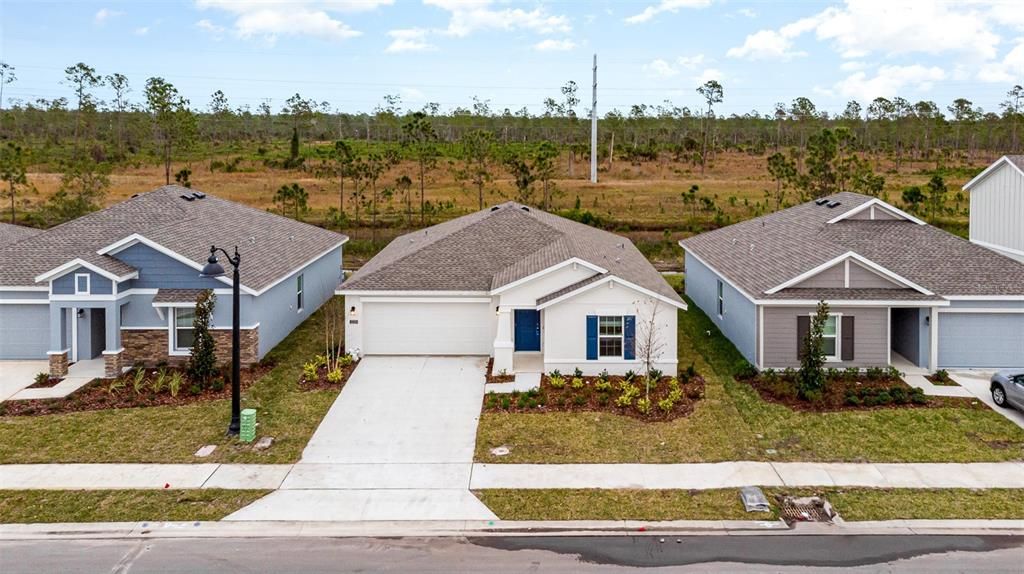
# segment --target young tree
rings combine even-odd
[[[15,73],[15,67],[3,61],[0,61],[0,111],[3,111],[3,106],[4,102],[3,97],[3,90],[5,86],[10,84],[17,80],[17,77]]]
[[[274,202],[281,206],[282,215],[287,215],[289,211],[293,213],[293,217],[298,220],[301,220],[301,216],[308,208],[308,194],[304,188],[297,183],[293,183],[290,185],[282,185],[277,191],[274,196]]]
[[[461,157],[463,164],[461,168],[456,171],[456,177],[461,181],[468,181],[476,188],[478,197],[478,209],[484,209],[484,189],[486,184],[492,181],[491,165],[494,155],[494,137],[491,132],[484,130],[474,130],[464,135],[462,139],[462,150]]]
[[[533,189],[533,185],[537,178],[529,161],[519,153],[511,150],[502,161],[512,178],[517,191],[516,201],[523,204],[530,204],[532,200]]]
[[[569,142],[568,167],[568,173],[570,177],[574,177],[574,165],[577,147],[573,146],[575,135],[575,130],[577,123],[577,116],[576,107],[580,104],[580,99],[577,95],[578,87],[574,81],[569,81],[560,89],[563,96],[563,101],[560,107],[561,112],[566,116],[568,130],[567,131],[567,137],[564,141]]]
[[[48,201],[45,207],[47,217],[51,222],[58,223],[74,219],[99,208],[102,200],[110,186],[110,166],[104,163],[100,164],[86,158],[77,158],[65,163],[59,189]]]
[[[654,364],[661,360],[667,348],[659,329],[659,316],[662,309],[660,302],[657,298],[635,302],[635,306],[637,313],[636,318],[637,322],[635,337],[635,355],[641,362],[645,370],[646,392],[646,399],[650,400],[649,394],[652,383],[651,378],[651,373],[654,368]]]
[[[28,186],[26,170],[27,164],[27,155],[20,146],[8,141],[6,146],[0,147],[0,181],[7,183],[7,189],[3,190],[10,200],[10,221],[13,225],[16,221],[15,216],[16,199],[19,189]]]
[[[943,208],[948,189],[941,175],[934,175],[927,184],[927,197],[929,208],[929,217],[934,221],[937,213],[941,213]]]
[[[421,224],[425,224],[425,183],[426,171],[436,166],[438,154],[436,144],[437,136],[429,119],[423,112],[414,112],[402,128],[407,143],[412,146],[414,156],[418,164],[420,191],[420,214]]]
[[[707,104],[707,111],[704,116],[702,152],[701,175],[703,176],[705,172],[707,159],[707,149],[708,133],[710,129],[710,122],[714,119],[713,110],[713,105],[722,102],[724,98],[724,91],[722,86],[717,80],[709,80],[703,85],[697,88],[697,92],[703,97]]]
[[[1004,117],[1009,119],[1012,127],[1011,144],[1013,151],[1019,150],[1018,133],[1018,126],[1022,113],[1022,101],[1024,101],[1024,88],[1020,85],[1015,85],[1012,89],[1007,92],[1007,99],[999,105],[1004,109]]]
[[[113,108],[115,113],[118,157],[123,160],[124,154],[123,150],[124,134],[123,116],[128,107],[127,94],[131,91],[127,77],[119,73],[114,73],[105,77],[106,84],[113,90],[114,94]]]
[[[95,111],[96,103],[90,91],[91,90],[103,85],[103,77],[96,74],[96,69],[80,62],[65,69],[66,82],[72,86],[77,100],[76,116],[74,135],[76,146],[78,145],[83,112],[88,113]]]
[[[802,342],[801,355],[801,366],[798,376],[799,395],[808,401],[820,396],[824,388],[825,382],[824,366],[826,357],[823,345],[824,327],[829,318],[829,305],[823,301],[819,301],[815,315],[811,318],[809,332]]]
[[[188,106],[188,100],[180,96],[176,88],[159,76],[147,79],[145,90],[147,109],[152,121],[156,140],[162,151],[165,170],[165,183],[169,185],[171,178],[171,166],[172,152],[175,146],[183,147],[187,145],[194,133],[195,127],[195,118]]]
[[[551,141],[544,140],[537,148],[534,154],[533,166],[532,170],[535,175],[537,181],[541,182],[542,196],[542,206],[544,210],[551,210],[551,201],[555,192],[555,185],[553,180],[555,173],[555,168],[554,161],[558,155],[558,149]]]
[[[187,371],[190,381],[205,387],[217,373],[216,358],[216,345],[211,333],[210,324],[216,301],[216,296],[212,290],[204,290],[197,296],[193,326],[193,344],[191,348]]]
[[[411,193],[410,193],[413,182],[408,175],[403,174],[395,180],[395,187],[399,195],[405,197],[406,211],[406,222],[408,226],[412,226],[411,219],[412,221]]]
[[[351,145],[342,139],[335,142],[331,159],[334,165],[334,170],[339,182],[339,213],[343,218],[345,213],[344,208],[345,182],[346,177],[351,177],[356,161],[356,153]]]
[[[797,175],[795,163],[780,152],[776,152],[767,158],[768,171],[776,182],[776,188],[774,197],[776,205],[776,210],[780,209],[785,199],[787,187],[793,183]]]
[[[364,170],[364,176],[370,184],[371,190],[371,203],[372,211],[371,215],[372,241],[376,245],[377,233],[378,199],[378,193],[376,184],[380,177],[390,168],[398,162],[398,156],[394,149],[389,148],[381,152],[371,152],[366,159]]]

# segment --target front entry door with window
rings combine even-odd
[[[540,311],[527,309],[518,309],[514,311],[515,337],[515,351],[519,352],[540,351],[541,347]]]

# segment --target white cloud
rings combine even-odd
[[[717,69],[713,68],[707,68],[700,74],[692,78],[697,85],[702,85],[712,80],[721,82],[725,77],[724,73]]]
[[[390,5],[395,0],[295,0],[290,2],[286,0],[196,0],[196,6],[203,10],[212,9],[226,12],[234,16],[233,31],[240,38],[261,37],[273,42],[279,35],[304,35],[333,40],[345,39],[361,35],[360,31],[353,29],[347,24],[334,16],[338,13],[371,11],[382,5]]]
[[[863,70],[869,66],[865,62],[861,61],[853,60],[843,62],[840,66],[840,70],[846,72],[851,72]]]
[[[428,30],[420,28],[413,28],[409,29],[398,29],[392,30],[387,33],[392,39],[391,43],[383,50],[387,53],[416,52],[435,50],[436,46],[427,41]]]
[[[673,77],[679,74],[681,70],[695,70],[705,63],[705,56],[701,54],[690,56],[682,56],[678,57],[672,62],[659,58],[643,65],[642,68],[648,75],[655,77],[668,78]]]
[[[212,35],[215,40],[220,40],[225,31],[225,27],[215,24],[207,19],[203,19],[196,22],[195,26],[200,29]]]
[[[925,92],[932,88],[933,82],[942,80],[946,78],[944,70],[936,66],[928,67],[917,64],[905,66],[891,65],[879,67],[874,76],[870,78],[865,71],[859,71],[836,83],[834,91],[845,97],[854,98],[863,101],[870,101],[877,97],[885,97],[890,98],[909,89],[914,91]]]
[[[138,36],[144,36],[148,34],[150,30],[151,29],[147,26],[140,26],[142,27],[138,27],[133,30],[133,34],[137,35]]]
[[[422,91],[416,88],[407,87],[403,87],[399,90],[402,101],[415,102],[422,102],[426,101],[426,96]]]
[[[550,14],[542,5],[529,11],[518,8],[496,8],[491,0],[423,0],[424,4],[436,7],[448,12],[450,16],[448,25],[444,33],[451,36],[464,37],[477,31],[490,29],[510,31],[515,30],[525,30],[540,34],[568,33],[572,29],[567,16]]]
[[[981,4],[958,4],[943,2],[911,2],[904,0],[847,0],[844,6],[827,8],[815,15],[795,22],[776,30],[762,30],[748,36],[744,44],[728,51],[729,56],[756,59],[784,59],[793,57],[792,44],[795,38],[813,31],[818,40],[830,41],[837,52],[844,58],[860,58],[876,52],[889,56],[918,53],[929,54],[960,54],[978,61],[994,58],[1000,38],[992,29],[988,14],[980,10]]]
[[[1013,83],[1019,83],[1024,74],[1024,38],[1018,38],[1017,45],[1004,56],[1002,60],[994,61],[984,64],[979,70],[977,76],[980,81],[1008,84]]]
[[[628,17],[624,20],[630,24],[637,24],[647,22],[651,20],[656,16],[664,12],[674,13],[684,8],[703,8],[711,5],[711,0],[661,0],[659,3],[647,6],[643,11],[634,15]]]
[[[96,12],[94,16],[94,23],[98,25],[104,24],[108,20],[120,16],[124,15],[124,12],[113,10],[106,8],[102,8]]]
[[[743,8],[736,11],[737,15],[743,16],[747,18],[757,18],[757,12],[751,9],[747,8]]]
[[[568,51],[574,49],[577,45],[570,39],[564,39],[558,40],[549,38],[534,44],[533,48],[538,51]]]
[[[678,74],[678,71],[668,62],[663,59],[656,59],[642,66],[643,70],[650,75],[658,77],[667,78],[672,77]]]

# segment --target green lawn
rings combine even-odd
[[[264,490],[238,490],[204,489],[200,490],[93,490],[71,491],[37,490],[0,490],[0,523],[113,522],[165,521],[210,521],[219,520],[269,493]]]
[[[770,488],[764,491],[772,506],[772,513],[745,513],[736,489],[721,489],[697,491],[675,490],[510,490],[500,489],[475,491],[476,495],[503,520],[749,520],[776,519],[779,513],[774,497],[781,493],[824,496],[845,521],[863,521],[911,519],[1024,519],[1024,490],[1012,489],[970,490],[966,489],[879,489],[859,488],[788,491],[784,489]]]
[[[594,413],[515,414],[484,412],[477,432],[477,461],[508,463],[640,463],[697,462],[735,460],[917,462],[964,462],[1021,460],[1024,456],[1024,431],[1000,415],[964,399],[963,406],[922,409],[889,409],[827,413],[801,413],[763,400],[748,385],[734,381],[731,374],[741,355],[692,301],[688,311],[679,313],[678,363],[682,369],[692,362],[707,380],[706,397],[691,416],[666,423],[645,423],[628,417]],[[491,448],[502,445],[510,446],[511,454],[499,458],[488,453]]]
[[[299,391],[298,382],[303,362],[322,350],[323,330],[323,311],[315,314],[293,332],[269,354],[268,358],[277,362],[276,366],[242,395],[242,408],[257,409],[258,436],[270,435],[275,438],[274,446],[263,452],[254,452],[250,446],[224,436],[230,416],[230,400],[222,400],[176,406],[105,410],[56,415],[9,417],[0,417],[0,464],[26,463],[181,462],[289,463],[297,461],[309,438],[337,396],[334,390]],[[218,444],[218,449],[209,458],[197,459],[192,454],[205,444]]]

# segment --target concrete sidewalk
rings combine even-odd
[[[284,465],[179,464],[114,464],[0,465],[0,489],[196,489],[200,488],[267,489],[288,493],[308,504],[319,496],[329,499],[330,491],[391,494],[399,495],[403,491],[463,491],[494,488],[539,489],[555,488],[604,489],[697,489],[731,488],[749,485],[803,487],[826,486],[849,486],[891,488],[1024,488],[1024,462],[979,463],[781,463],[738,461],[734,462],[683,464],[475,464],[470,467],[454,464],[421,465],[367,464],[339,465],[308,464]]]

